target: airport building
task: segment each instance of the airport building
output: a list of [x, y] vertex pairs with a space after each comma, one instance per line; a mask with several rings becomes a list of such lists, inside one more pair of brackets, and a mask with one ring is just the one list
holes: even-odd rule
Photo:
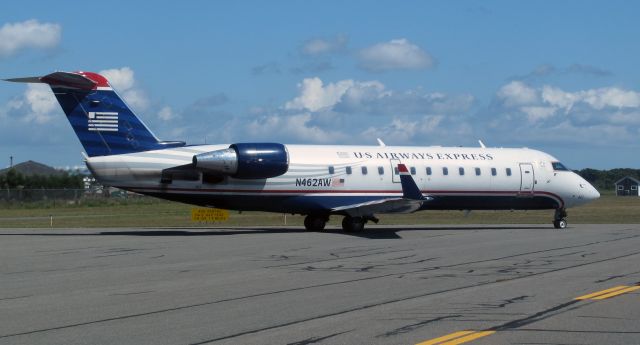
[[617, 196], [639, 196], [639, 189], [640, 181], [630, 176], [626, 176], [615, 182], [615, 188]]

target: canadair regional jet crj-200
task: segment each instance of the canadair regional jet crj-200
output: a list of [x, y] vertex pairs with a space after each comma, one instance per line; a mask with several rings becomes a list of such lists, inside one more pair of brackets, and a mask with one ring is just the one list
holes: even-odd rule
[[543, 152], [524, 148], [520, 149], [475, 147], [412, 147], [386, 146], [379, 140], [379, 146], [302, 145], [286, 145], [278, 143], [244, 143], [209, 145], [187, 145], [182, 141], [160, 141], [132, 111], [112, 88], [106, 78], [97, 73], [81, 72], [56, 72], [40, 77], [7, 79], [14, 82], [44, 83], [50, 86], [84, 148], [86, 165], [97, 180], [104, 184], [139, 193], [191, 204], [235, 210], [261, 211], [307, 215], [303, 224], [309, 230], [322, 230], [331, 215], [343, 216], [342, 226], [345, 231], [361, 231], [367, 221], [377, 222], [376, 214], [414, 212], [420, 210], [555, 210], [553, 223], [556, 228], [566, 228], [566, 208], [586, 203], [599, 197], [598, 191], [581, 177], [569, 170], [555, 158]]

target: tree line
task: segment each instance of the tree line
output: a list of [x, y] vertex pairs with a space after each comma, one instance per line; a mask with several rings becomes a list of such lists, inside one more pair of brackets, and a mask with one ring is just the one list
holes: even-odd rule
[[615, 182], [626, 176], [629, 176], [634, 178], [640, 180], [640, 169], [623, 168], [619, 168], [608, 170], [599, 170], [587, 168], [580, 170], [575, 170], [575, 172], [581, 176], [599, 190], [613, 190]]
[[31, 189], [80, 189], [84, 188], [83, 175], [71, 174], [64, 172], [57, 175], [25, 175], [14, 169], [9, 169], [6, 173], [0, 174], [0, 188], [5, 189], [14, 189], [18, 188]]

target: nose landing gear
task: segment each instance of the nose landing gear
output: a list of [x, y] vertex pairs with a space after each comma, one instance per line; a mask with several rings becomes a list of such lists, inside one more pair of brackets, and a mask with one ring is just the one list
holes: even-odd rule
[[566, 209], [562, 208], [557, 208], [554, 215], [554, 220], [553, 222], [554, 228], [559, 229], [564, 229], [566, 228], [568, 224], [566, 218], [567, 216]]

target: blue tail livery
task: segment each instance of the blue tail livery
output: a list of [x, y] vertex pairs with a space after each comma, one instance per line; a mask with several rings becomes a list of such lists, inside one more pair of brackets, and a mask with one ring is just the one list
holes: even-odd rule
[[96, 73], [78, 71], [80, 72], [56, 72], [40, 77], [8, 79], [7, 81], [37, 83], [44, 83], [50, 86], [84, 148], [88, 156], [103, 156], [138, 152], [184, 146], [185, 142], [170, 142], [160, 141], [132, 111], [113, 89], [105, 77]]

